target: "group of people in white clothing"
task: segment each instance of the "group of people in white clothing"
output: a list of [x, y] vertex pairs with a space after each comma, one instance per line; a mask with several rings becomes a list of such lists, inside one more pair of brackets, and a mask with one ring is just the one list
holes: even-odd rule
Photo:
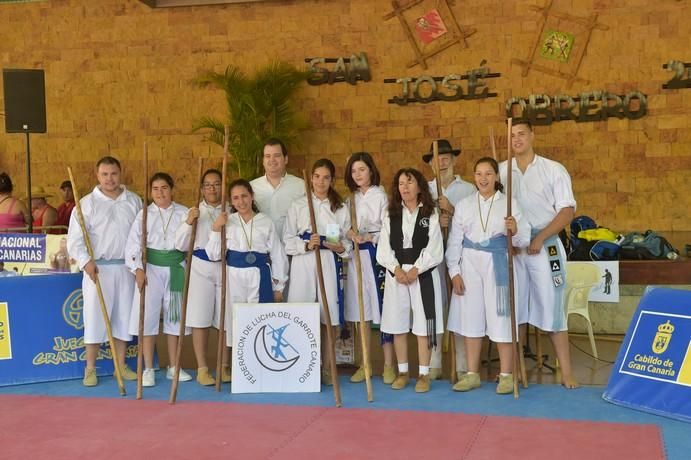
[[[238, 178], [228, 188], [230, 203], [221, 203], [222, 176], [220, 170], [208, 169], [201, 179], [202, 202], [190, 209], [173, 201], [173, 179], [166, 173], [155, 173], [149, 182], [153, 202], [147, 208], [146, 271], [142, 265], [142, 201], [120, 184], [120, 165], [113, 157], [105, 157], [97, 163], [98, 186], [81, 200], [86, 228], [94, 248], [94, 259], [89, 258], [76, 214], [72, 214], [67, 247], [85, 273], [83, 284], [85, 336], [87, 356], [84, 385], [97, 385], [95, 367], [99, 344], [105, 341], [105, 325], [101, 317], [93, 281], [96, 274], [101, 278], [123, 378], [134, 380], [137, 374], [125, 366], [125, 345], [137, 332], [139, 317], [139, 290], [146, 284], [144, 356], [144, 386], [154, 386], [153, 352], [161, 316], [169, 350], [168, 378], [174, 377], [185, 271], [184, 261], [195, 222], [197, 227], [191, 266], [185, 334], [191, 333], [197, 365], [196, 381], [204, 386], [231, 379], [228, 347], [232, 344], [232, 304], [250, 302], [322, 302], [315, 261], [320, 256], [331, 324], [327, 324], [322, 307], [322, 326], [336, 328], [360, 321], [353, 249], [357, 241], [360, 252], [367, 347], [375, 346], [370, 342], [372, 324], [379, 327], [384, 358], [383, 381], [396, 389], [404, 389], [410, 381], [407, 344], [409, 332], [416, 336], [419, 366], [415, 392], [429, 392], [431, 380], [441, 377], [441, 343], [445, 328], [454, 333], [459, 381], [452, 388], [457, 391], [469, 391], [480, 386], [480, 352], [484, 336], [497, 343], [501, 364], [497, 393], [510, 393], [513, 389], [508, 261], [508, 249], [515, 247], [516, 310], [519, 324], [530, 323], [550, 333], [562, 370], [562, 383], [570, 389], [577, 386], [571, 370], [563, 297], [565, 256], [557, 234], [571, 221], [576, 206], [569, 176], [563, 165], [534, 154], [532, 126], [524, 121], [512, 126], [513, 213], [507, 217], [507, 197], [502, 190], [508, 165], [485, 156], [474, 163], [474, 186], [454, 174], [454, 163], [460, 152], [444, 139], [437, 140], [440, 186], [412, 167], [396, 171], [388, 196], [381, 184], [380, 174], [370, 153], [352, 153], [345, 168], [345, 184], [352, 194], [345, 200], [336, 190], [336, 166], [327, 158], [318, 159], [311, 167], [311, 196], [306, 197], [303, 180], [286, 173], [288, 153], [280, 139], [268, 139], [263, 148], [264, 175], [250, 182]], [[221, 264], [225, 264], [228, 287], [222, 376], [213, 376], [208, 367], [206, 353], [209, 329], [220, 325]], [[365, 380], [364, 362], [350, 379], [355, 383]], [[328, 385], [332, 379], [324, 359], [321, 380]], [[350, 200], [354, 200], [356, 226], [351, 225]], [[180, 368], [180, 380], [192, 380], [192, 376]], [[309, 200], [313, 206], [316, 229], [311, 225]], [[431, 165], [432, 151], [422, 158]], [[222, 237], [226, 242], [227, 252], [222, 255]]]

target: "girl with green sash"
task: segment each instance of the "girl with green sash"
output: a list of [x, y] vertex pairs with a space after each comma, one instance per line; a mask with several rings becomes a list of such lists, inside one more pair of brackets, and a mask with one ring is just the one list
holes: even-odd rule
[[[167, 345], [170, 364], [167, 371], [167, 378], [171, 380], [175, 376], [176, 356], [184, 279], [184, 253], [175, 249], [175, 231], [187, 216], [188, 208], [173, 201], [173, 193], [174, 183], [172, 177], [166, 173], [158, 172], [150, 180], [150, 191], [153, 202], [148, 207], [146, 252], [147, 260], [146, 273], [143, 269], [141, 257], [142, 211], [139, 212], [129, 232], [126, 250], [126, 265], [135, 276], [137, 288], [134, 295], [129, 328], [132, 335], [138, 335], [140, 290], [146, 284], [143, 352], [145, 367], [143, 378], [143, 386], [155, 386], [155, 375], [153, 367], [153, 357], [156, 340], [159, 330], [159, 319], [163, 309], [163, 331], [167, 336]], [[191, 376], [181, 369], [179, 381], [191, 381]]]

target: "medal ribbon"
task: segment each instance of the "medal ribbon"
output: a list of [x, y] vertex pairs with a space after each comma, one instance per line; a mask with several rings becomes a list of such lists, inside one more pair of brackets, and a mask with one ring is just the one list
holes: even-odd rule
[[480, 195], [479, 191], [477, 195], [478, 203], [478, 210], [480, 218], [480, 222], [485, 238], [487, 237], [487, 231], [489, 220], [491, 213], [491, 211], [496, 193], [493, 195], [491, 200], [490, 205], [488, 212], [487, 217], [483, 222], [481, 206], [480, 199]]
[[157, 206], [159, 212], [159, 216], [161, 221], [162, 230], [163, 230], [164, 241], [167, 241], [167, 231], [170, 225], [173, 216], [175, 212], [175, 206], [176, 205], [172, 204], [171, 209], [171, 213], [168, 219], [168, 223], [164, 223], [164, 219], [163, 214], [160, 207]]
[[251, 226], [249, 239], [245, 230], [245, 225], [243, 221], [244, 219], [238, 213], [238, 218], [240, 222], [247, 246], [248, 251], [252, 252], [253, 231], [254, 215], [252, 217], [251, 222]]

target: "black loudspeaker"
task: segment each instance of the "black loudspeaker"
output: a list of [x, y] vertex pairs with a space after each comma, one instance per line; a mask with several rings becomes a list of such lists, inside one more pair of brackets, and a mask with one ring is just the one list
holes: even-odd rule
[[5, 125], [7, 133], [46, 133], [46, 128], [45, 79], [43, 70], [23, 69], [3, 69], [4, 104], [5, 112]]

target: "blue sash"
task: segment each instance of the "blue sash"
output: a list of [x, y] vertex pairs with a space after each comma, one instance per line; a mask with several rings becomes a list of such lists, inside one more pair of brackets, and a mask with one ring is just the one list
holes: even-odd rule
[[251, 251], [256, 258], [253, 263], [248, 263], [246, 257], [250, 252], [243, 252], [228, 250], [226, 254], [226, 265], [237, 268], [246, 268], [255, 267], [259, 269], [260, 273], [259, 298], [259, 303], [269, 303], [273, 302], [273, 295], [271, 273], [268, 254]]
[[211, 261], [210, 260], [207, 253], [206, 253], [205, 249], [195, 249], [193, 252], [193, 256], [194, 256], [202, 260], [209, 261]]
[[[562, 258], [559, 249], [560, 243], [558, 233], [545, 240], [544, 245], [544, 249], [547, 254], [555, 292], [553, 310], [553, 331], [562, 331], [565, 327], [566, 316], [564, 307], [565, 275], [566, 261]], [[542, 229], [533, 228], [531, 231], [531, 240], [539, 234]]]
[[467, 248], [491, 253], [493, 264], [496, 288], [497, 304], [496, 309], [497, 315], [507, 317], [510, 313], [509, 302], [508, 279], [509, 279], [508, 266], [507, 239], [505, 235], [498, 235], [489, 239], [489, 245], [483, 246], [464, 237], [463, 242], [463, 248]]
[[[382, 313], [383, 307], [383, 298], [386, 274], [386, 270], [376, 262], [376, 246], [371, 242], [360, 243], [358, 248], [367, 250], [370, 258], [375, 284], [377, 287], [377, 292], [379, 304], [379, 312]], [[389, 343], [393, 343], [393, 335], [381, 332], [380, 334], [381, 344]]]
[[[345, 317], [344, 294], [344, 274], [342, 258], [325, 246], [324, 243], [326, 240], [325, 236], [321, 235], [320, 238], [320, 249], [327, 250], [333, 254], [334, 262], [336, 268], [337, 280], [339, 323], [342, 327], [345, 326]], [[309, 241], [312, 234], [306, 231], [300, 237], [305, 241]]]
[[123, 265], [125, 264], [125, 260], [123, 259], [98, 259], [94, 262], [98, 265]]

